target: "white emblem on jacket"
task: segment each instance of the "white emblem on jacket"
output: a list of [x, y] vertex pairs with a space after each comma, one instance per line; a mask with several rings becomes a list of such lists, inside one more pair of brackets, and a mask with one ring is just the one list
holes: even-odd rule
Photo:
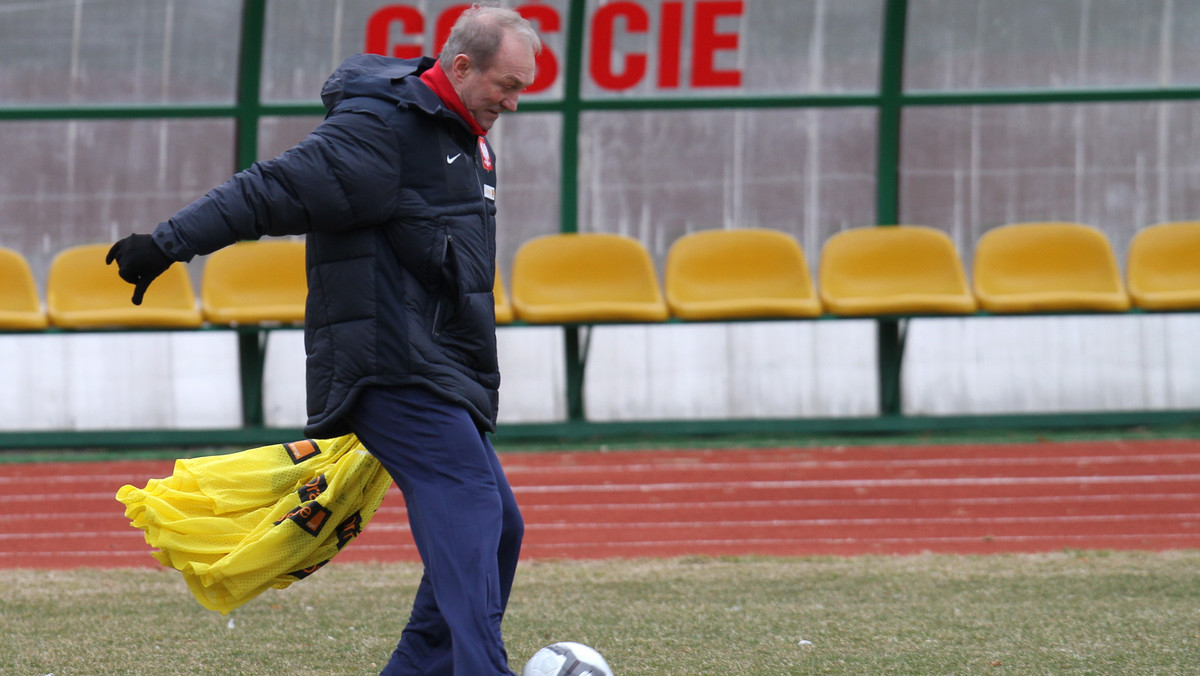
[[482, 163], [483, 168], [487, 171], [492, 171], [493, 167], [493, 163], [485, 141], [483, 137], [479, 137], [479, 146]]

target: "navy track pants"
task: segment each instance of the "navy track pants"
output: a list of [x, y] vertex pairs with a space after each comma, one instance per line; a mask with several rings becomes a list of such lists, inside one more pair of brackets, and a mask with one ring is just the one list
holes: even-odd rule
[[409, 620], [396, 649], [382, 673], [388, 676], [510, 676], [500, 627], [515, 575], [524, 526], [513, 494], [493, 447], [465, 409], [417, 387], [366, 388], [360, 395], [347, 421], [369, 452], [387, 469], [405, 497], [412, 534], [425, 568]]

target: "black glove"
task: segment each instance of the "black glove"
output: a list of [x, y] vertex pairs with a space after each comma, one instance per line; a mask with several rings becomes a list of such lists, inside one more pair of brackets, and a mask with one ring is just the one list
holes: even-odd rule
[[134, 305], [140, 305], [146, 290], [152, 281], [165, 271], [174, 261], [165, 255], [154, 242], [151, 235], [143, 234], [134, 234], [115, 243], [107, 253], [106, 264], [118, 263], [118, 271], [121, 278], [135, 286], [132, 301]]

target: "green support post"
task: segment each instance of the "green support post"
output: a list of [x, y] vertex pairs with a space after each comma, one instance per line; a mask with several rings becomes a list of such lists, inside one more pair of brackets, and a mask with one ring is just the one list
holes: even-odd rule
[[265, 34], [266, 0], [244, 0], [239, 61], [236, 115], [236, 161], [238, 170], [247, 168], [257, 160], [258, 131], [261, 112], [260, 90], [261, 82], [261, 72]]
[[[562, 72], [565, 79], [562, 106], [560, 201], [560, 216], [559, 231], [563, 233], [578, 232], [578, 194], [579, 134], [582, 109], [581, 82], [583, 75], [583, 49], [585, 30], [586, 0], [572, 0], [569, 10], [566, 45], [565, 66]], [[586, 350], [581, 348], [581, 334], [585, 329], [579, 326], [569, 325], [563, 327], [567, 407], [568, 424], [585, 421], [585, 410], [583, 398], [583, 383], [586, 366]]]
[[881, 319], [876, 322], [879, 395], [879, 410], [882, 415], [893, 416], [902, 414], [902, 395], [901, 376], [903, 356], [900, 321], [893, 319]]
[[908, 320], [892, 319], [879, 319], [877, 323], [877, 329], [880, 412], [886, 416], [898, 416], [902, 414], [901, 374], [904, 348], [904, 334]]
[[581, 422], [585, 420], [585, 412], [583, 388], [586, 365], [586, 344], [581, 339], [581, 334], [588, 328], [574, 325], [563, 326], [564, 336], [564, 357], [566, 368], [566, 374], [567, 418], [568, 422]]
[[583, 75], [583, 48], [585, 33], [586, 0], [572, 0], [569, 11], [565, 61], [563, 70], [564, 90], [561, 112], [562, 121], [561, 138], [560, 216], [560, 232], [567, 233], [578, 232], [578, 198], [579, 133], [582, 110], [581, 82]]
[[[261, 115], [261, 73], [265, 36], [266, 0], [243, 0], [236, 111], [236, 170], [248, 169], [257, 159], [259, 122]], [[267, 331], [247, 327], [238, 329], [239, 363], [242, 399], [243, 425], [250, 428], [264, 427], [263, 377]]]
[[263, 381], [265, 354], [268, 332], [254, 327], [246, 327], [237, 329], [239, 352], [239, 367], [241, 384], [243, 423], [245, 427], [257, 428], [264, 426]]
[[[907, 0], [886, 0], [881, 55], [877, 160], [877, 201], [876, 214], [877, 224], [882, 226], [899, 224], [899, 171], [901, 136], [901, 115], [903, 104], [904, 45], [907, 9]], [[902, 414], [901, 387], [901, 372], [903, 352], [902, 328], [898, 319], [879, 319], [877, 323], [877, 343], [880, 415], [897, 416]]]

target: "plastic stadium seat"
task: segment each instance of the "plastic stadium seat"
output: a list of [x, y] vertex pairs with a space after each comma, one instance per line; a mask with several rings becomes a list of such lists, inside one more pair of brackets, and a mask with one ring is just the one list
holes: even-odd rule
[[1129, 291], [1135, 306], [1149, 310], [1169, 310], [1200, 309], [1200, 221], [1181, 221], [1154, 225], [1138, 231], [1132, 239], [1127, 259], [1127, 275]]
[[967, 283], [962, 263], [950, 238], [943, 231], [923, 226], [897, 225], [855, 228], [838, 233], [828, 239], [822, 248], [819, 276], [820, 296], [827, 310], [835, 314], [853, 316], [923, 314], [971, 314], [978, 308]]
[[47, 327], [48, 321], [40, 300], [30, 266], [21, 254], [11, 249], [0, 248], [0, 330], [39, 330]]
[[514, 315], [512, 305], [505, 290], [504, 284], [498, 265], [495, 274], [495, 278], [493, 291], [495, 310], [495, 318], [497, 324], [510, 324], [514, 319]]
[[53, 258], [47, 281], [47, 305], [50, 324], [65, 328], [196, 328], [203, 323], [184, 265], [172, 265], [150, 285], [140, 306], [131, 303], [134, 287], [119, 277], [116, 264], [106, 265], [105, 258], [111, 244], [94, 244], [73, 247], [62, 251]]
[[517, 318], [533, 323], [576, 323], [638, 321], [664, 321], [668, 315], [651, 257], [641, 243], [626, 236], [596, 233], [574, 233], [543, 236], [527, 241], [519, 248], [514, 260], [512, 275], [512, 301]]
[[238, 324], [303, 323], [307, 290], [304, 242], [292, 240], [268, 240], [256, 242], [241, 242], [214, 252], [205, 263], [201, 287], [201, 302], [205, 319], [214, 324], [233, 325]]
[[668, 252], [665, 273], [666, 297], [671, 314], [682, 319], [699, 320], [768, 317], [812, 317], [820, 315], [821, 309], [801, 247], [793, 238], [781, 232], [762, 229], [710, 230], [688, 234], [675, 241]]
[[1042, 222], [1007, 225], [988, 230], [976, 245], [974, 264], [974, 285], [976, 295], [983, 310], [1000, 313], [1075, 311], [1125, 311], [1130, 305], [1110, 243], [1101, 231], [1093, 227], [1076, 223]]

